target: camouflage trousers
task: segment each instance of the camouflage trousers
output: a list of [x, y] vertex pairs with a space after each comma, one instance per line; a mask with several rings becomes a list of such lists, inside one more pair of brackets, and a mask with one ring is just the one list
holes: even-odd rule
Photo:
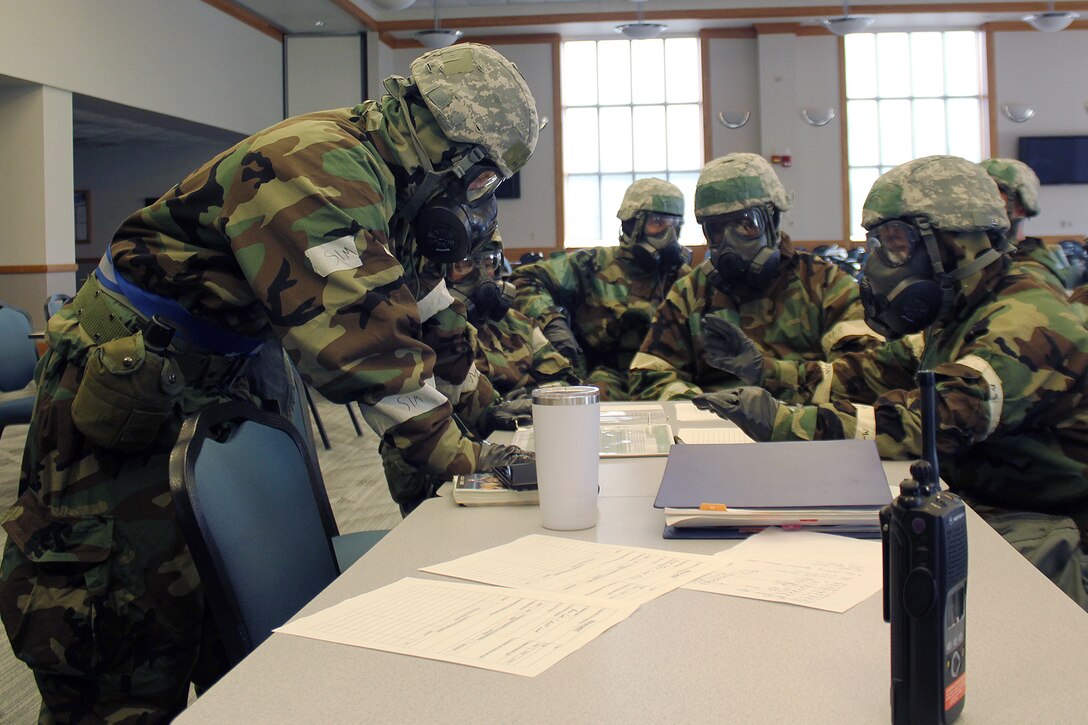
[[[151, 443], [137, 453], [121, 453], [92, 445], [72, 422], [72, 401], [83, 377], [87, 345], [77, 325], [62, 312], [50, 322], [50, 347], [37, 366], [38, 394], [23, 456], [19, 499], [0, 519], [8, 535], [0, 568], [0, 613], [15, 655], [32, 669], [42, 697], [41, 722], [165, 722], [186, 706], [190, 681], [199, 687], [210, 686], [226, 669], [226, 657], [205, 602], [203, 589], [175, 516], [168, 480], [168, 460], [184, 418], [216, 402], [233, 398], [254, 399], [240, 380], [229, 393], [187, 388]], [[116, 310], [126, 324], [125, 311]]]
[[1022, 511], [1012, 511], [981, 505], [971, 504], [978, 514], [993, 527], [1002, 537], [1080, 606], [1088, 612], [1088, 552], [1082, 542], [1082, 535], [1075, 521], [1069, 517]]

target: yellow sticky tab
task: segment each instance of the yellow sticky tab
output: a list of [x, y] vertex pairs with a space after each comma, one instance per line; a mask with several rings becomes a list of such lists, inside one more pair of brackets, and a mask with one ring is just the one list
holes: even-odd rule
[[699, 510], [706, 511], [728, 511], [726, 504], [710, 503], [703, 503], [699, 505]]

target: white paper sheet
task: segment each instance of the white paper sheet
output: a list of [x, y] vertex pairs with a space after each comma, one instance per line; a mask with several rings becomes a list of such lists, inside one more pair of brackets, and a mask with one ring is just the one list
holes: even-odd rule
[[450, 662], [531, 677], [537, 675], [627, 617], [636, 609], [634, 605], [585, 597], [410, 578], [348, 600], [274, 630], [286, 634]]
[[722, 418], [712, 411], [705, 411], [697, 408], [689, 401], [677, 401], [675, 404], [675, 417], [677, 421], [690, 422], [711, 422], [722, 423]]
[[457, 578], [503, 586], [597, 597], [634, 604], [645, 603], [698, 577], [716, 567], [715, 557], [624, 546], [609, 545], [541, 535], [530, 535], [506, 544], [420, 570]]
[[787, 603], [842, 613], [882, 589], [882, 561], [881, 542], [827, 534], [770, 528], [713, 557], [723, 564], [721, 568], [687, 584], [684, 588], [742, 597]]
[[731, 444], [752, 443], [757, 442], [742, 431], [739, 427], [708, 427], [704, 428], [680, 428], [675, 435], [685, 444]]

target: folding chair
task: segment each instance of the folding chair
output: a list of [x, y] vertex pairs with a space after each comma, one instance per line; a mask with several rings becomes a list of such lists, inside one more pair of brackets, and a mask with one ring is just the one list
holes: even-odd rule
[[55, 293], [47, 298], [44, 306], [44, 310], [46, 321], [60, 310], [63, 305], [72, 299], [71, 296], [63, 293]]
[[[232, 402], [211, 407], [185, 421], [170, 460], [170, 484], [180, 525], [185, 536], [233, 666], [301, 608], [340, 573], [334, 540], [338, 531], [320, 472], [301, 435], [287, 419], [244, 403]], [[343, 537], [358, 556], [371, 547], [385, 532], [368, 531]]]
[[[35, 342], [30, 339], [31, 323], [29, 315], [18, 308], [0, 305], [0, 392], [11, 393], [24, 390], [33, 379], [37, 358]], [[0, 400], [0, 436], [7, 425], [25, 425], [30, 423], [35, 397], [35, 392], [28, 392]]]

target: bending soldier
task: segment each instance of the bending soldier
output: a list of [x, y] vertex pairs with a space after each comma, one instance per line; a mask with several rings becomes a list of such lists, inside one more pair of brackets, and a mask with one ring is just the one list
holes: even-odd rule
[[[494, 187], [525, 164], [537, 143], [538, 121], [532, 94], [515, 66], [487, 46], [464, 44], [425, 54], [412, 63], [412, 78], [387, 78], [390, 95], [357, 106], [287, 119], [217, 155], [156, 202], [123, 222], [99, 267], [73, 300], [48, 325], [49, 348], [38, 367], [38, 397], [23, 459], [19, 500], [2, 518], [8, 536], [0, 577], [0, 611], [14, 650], [33, 670], [43, 698], [42, 721], [167, 720], [185, 706], [190, 681], [207, 686], [223, 671], [195, 567], [174, 520], [167, 478], [168, 459], [183, 418], [230, 397], [281, 403], [284, 393], [242, 375], [247, 361], [262, 345], [278, 354], [281, 344], [306, 380], [333, 402], [360, 401], [370, 425], [409, 462], [437, 475], [487, 470], [517, 456], [517, 450], [472, 442], [453, 424], [450, 402], [434, 385], [435, 353], [421, 341], [420, 314], [396, 254], [409, 257], [418, 239], [429, 254], [461, 258], [481, 231], [476, 221], [494, 216]], [[136, 388], [130, 397], [113, 393], [128, 375]]]

